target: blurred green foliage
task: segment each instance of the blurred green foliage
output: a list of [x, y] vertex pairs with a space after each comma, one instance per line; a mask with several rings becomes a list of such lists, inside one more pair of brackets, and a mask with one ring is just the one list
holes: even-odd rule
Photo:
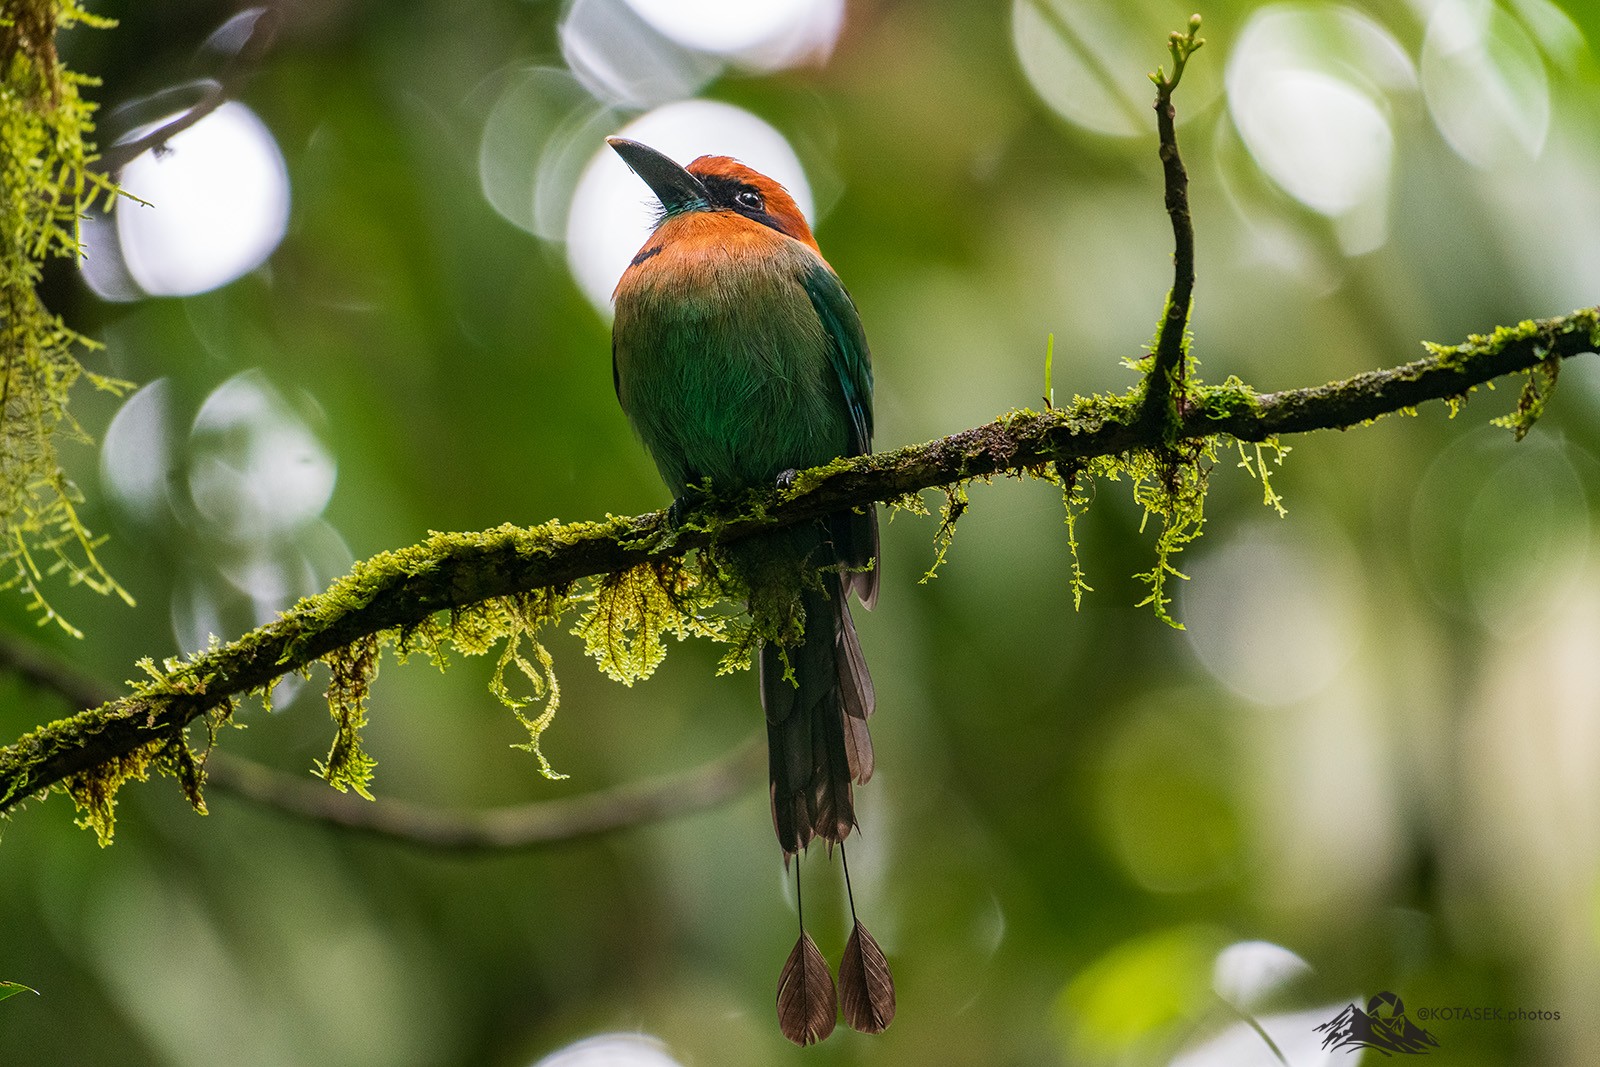
[[[856, 619], [879, 692], [877, 776], [861, 793], [862, 835], [851, 851], [856, 902], [896, 968], [900, 1014], [881, 1038], [842, 1033], [803, 1053], [778, 1036], [771, 1003], [794, 918], [761, 789], [722, 810], [539, 852], [470, 860], [435, 856], [302, 824], [213, 792], [203, 820], [168, 786], [125, 791], [116, 846], [102, 852], [56, 799], [24, 809], [0, 841], [0, 975], [41, 991], [0, 1004], [0, 1063], [523, 1064], [601, 1030], [644, 1030], [685, 1063], [1165, 1064], [1238, 1020], [1208, 986], [1210, 957], [1230, 941], [1270, 940], [1311, 964], [1258, 1013], [1306, 1013], [1290, 1063], [1318, 1063], [1311, 1025], [1384, 988], [1415, 1004], [1558, 1008], [1563, 1021], [1428, 1023], [1452, 1064], [1585, 1064], [1600, 1061], [1600, 759], [1596, 515], [1600, 371], [1578, 359], [1527, 441], [1484, 425], [1516, 404], [1509, 389], [1338, 435], [1311, 435], [1271, 477], [1288, 514], [1262, 509], [1262, 488], [1224, 457], [1172, 606], [1181, 634], [1136, 607], [1156, 537], [1126, 494], [1102, 484], [1072, 530], [1090, 586], [1079, 608], [1059, 489], [1030, 483], [975, 486], [945, 566], [926, 584], [937, 520], [900, 514], [885, 528], [882, 602]], [[481, 132], [507, 78], [531, 65], [560, 67], [560, 5], [491, 2], [286, 5], [282, 34], [241, 96], [278, 138], [293, 196], [288, 234], [263, 268], [193, 297], [102, 303], [64, 268], [43, 276], [46, 305], [105, 346], [91, 369], [144, 384], [166, 379], [176, 456], [207, 397], [255, 370], [338, 464], [324, 521], [347, 561], [446, 531], [639, 512], [667, 502], [611, 391], [607, 326], [572, 280], [562, 248], [512, 227], [486, 203], [478, 169]], [[1205, 39], [1176, 100], [1199, 242], [1193, 347], [1208, 376], [1274, 390], [1413, 359], [1423, 337], [1441, 341], [1600, 300], [1600, 88], [1588, 5], [1499, 4], [1485, 54], [1518, 100], [1543, 99], [1548, 129], [1487, 161], [1420, 70], [1453, 61], [1419, 5], [1207, 5]], [[1064, 395], [1125, 388], [1170, 281], [1170, 239], [1153, 134], [1109, 135], [1053, 109], [1029, 72], [1087, 57], [1132, 100], [1188, 8], [1024, 0], [1014, 7], [931, 0], [918, 4], [853, 3], [828, 62], [775, 73], [729, 70], [701, 91], [761, 115], [796, 146], [818, 196], [817, 236], [859, 304], [875, 356], [879, 445], [926, 440], [1037, 402], [1047, 336], [1054, 333], [1051, 384]], [[760, 727], [753, 678], [715, 676], [720, 648], [686, 641], [643, 686], [621, 687], [586, 666], [582, 639], [558, 634], [563, 713], [541, 746], [569, 781], [548, 782], [487, 686], [493, 663], [389, 667], [374, 684], [365, 739], [377, 793], [456, 807], [505, 804], [603, 787], [712, 758]], [[90, 528], [113, 531], [102, 557], [139, 606], [62, 588], [58, 605], [88, 636], [40, 632], [16, 600], [0, 601], [0, 624], [114, 684], [140, 656], [182, 653], [173, 629], [203, 601], [230, 637], [259, 622], [229, 546], [178, 516], [151, 522], [102, 486], [93, 449], [63, 447]], [[1347, 128], [1387, 131], [1380, 218], [1320, 212], [1227, 85], [1273, 18], [1303, 9], [1323, 20], [1296, 86], [1342, 77], [1364, 95]], [[94, 5], [120, 27], [62, 37], [66, 62], [99, 79], [107, 109], [194, 76], [196, 49], [233, 9], [195, 2]], [[328, 753], [323, 674], [264, 711], [242, 707], [227, 746], [299, 774]], [[842, 897], [820, 852], [805, 860], [811, 932], [834, 960], [847, 932]], [[0, 730], [8, 739], [68, 710], [13, 678], [0, 677]], [[120, 401], [95, 393], [74, 401], [79, 422], [102, 437]], [[1019, 49], [1017, 26], [1066, 25], [1066, 37]]]

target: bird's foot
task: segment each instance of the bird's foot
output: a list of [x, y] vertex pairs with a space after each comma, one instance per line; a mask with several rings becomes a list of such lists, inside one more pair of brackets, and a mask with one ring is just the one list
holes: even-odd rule
[[776, 485], [779, 490], [787, 490], [793, 488], [798, 478], [799, 471], [793, 468], [789, 468], [779, 473], [776, 478]]
[[682, 525], [689, 514], [702, 505], [707, 500], [707, 492], [698, 486], [689, 485], [672, 503], [667, 510], [667, 521], [670, 526], [675, 528]]

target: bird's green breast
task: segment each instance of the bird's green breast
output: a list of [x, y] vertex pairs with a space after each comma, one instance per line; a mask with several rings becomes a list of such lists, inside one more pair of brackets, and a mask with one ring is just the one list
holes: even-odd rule
[[613, 331], [616, 381], [620, 401], [675, 494], [706, 476], [720, 489], [768, 482], [786, 469], [812, 467], [848, 452], [848, 416], [839, 378], [830, 362], [829, 340], [802, 281], [821, 260], [805, 245], [751, 224], [752, 229], [704, 217], [669, 220], [659, 229], [618, 287]]

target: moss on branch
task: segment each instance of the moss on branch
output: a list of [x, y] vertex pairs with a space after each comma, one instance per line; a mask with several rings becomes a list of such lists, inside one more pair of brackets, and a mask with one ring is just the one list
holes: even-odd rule
[[[365, 560], [323, 593], [306, 599], [272, 623], [182, 661], [142, 664], [148, 676], [126, 696], [42, 727], [0, 751], [0, 813], [55, 787], [72, 794], [86, 824], [109, 840], [117, 786], [155, 770], [175, 775], [199, 807], [204, 767], [190, 751], [185, 728], [200, 719], [213, 731], [231, 716], [237, 697], [269, 692], [276, 680], [325, 660], [336, 667], [330, 698], [339, 733], [322, 774], [334, 783], [363, 791], [373, 768], [358, 742], [366, 688], [384, 644], [400, 655], [482, 654], [504, 639], [495, 686], [528, 726], [533, 750], [555, 704], [554, 679], [538, 633], [589, 601], [581, 628], [593, 656], [611, 673], [637, 680], [653, 670], [665, 634], [739, 637], [707, 614], [718, 600], [737, 595], [712, 568], [689, 562], [744, 539], [855, 507], [1000, 474], [1048, 477], [1072, 495], [1084, 474], [1160, 479], [1165, 456], [1213, 455], [1220, 441], [1273, 442], [1279, 435], [1356, 426], [1431, 400], [1456, 401], [1482, 383], [1520, 371], [1549, 377], [1551, 362], [1600, 348], [1600, 308], [1525, 323], [1450, 346], [1430, 345], [1423, 359], [1321, 386], [1261, 394], [1234, 380], [1213, 387], [1191, 381], [1173, 442], [1162, 426], [1140, 419], [1140, 387], [1123, 396], [1090, 396], [1053, 411], [1016, 410], [986, 424], [920, 445], [835, 462], [802, 474], [791, 487], [709, 500], [673, 527], [664, 511], [594, 522], [445, 534]], [[506, 666], [516, 666], [546, 705], [543, 714], [526, 716], [503, 682]], [[1202, 486], [1179, 482], [1167, 488], [1179, 502], [1204, 492]], [[1164, 529], [1194, 521], [1194, 510], [1163, 515]], [[1163, 499], [1158, 491], [1147, 507], [1159, 512]], [[1158, 612], [1163, 590], [1151, 586]]]
[[[704, 637], [731, 645], [722, 669], [746, 665], [759, 639], [799, 638], [792, 588], [807, 576], [740, 580], [744, 568], [726, 566], [743, 540], [883, 500], [923, 511], [917, 493], [940, 488], [947, 499], [936, 538], [940, 560], [968, 503], [968, 483], [1000, 474], [1041, 478], [1059, 487], [1065, 503], [1075, 603], [1089, 588], [1078, 560], [1076, 530], [1097, 479], [1130, 480], [1135, 500], [1159, 522], [1144, 603], [1171, 625], [1167, 579], [1181, 576], [1172, 559], [1202, 531], [1208, 473], [1229, 440], [1238, 447], [1242, 467], [1261, 480], [1265, 503], [1283, 512], [1264, 459], [1284, 434], [1352, 427], [1436, 399], [1455, 405], [1478, 385], [1519, 371], [1527, 377], [1515, 410], [1498, 421], [1523, 436], [1545, 410], [1562, 359], [1600, 347], [1600, 308], [1503, 328], [1454, 346], [1429, 345], [1424, 359], [1325, 385], [1261, 395], [1237, 379], [1207, 386], [1194, 375], [1187, 344], [1194, 283], [1194, 238], [1171, 98], [1187, 61], [1202, 44], [1197, 16], [1168, 42], [1173, 72], [1154, 72], [1160, 152], [1174, 237], [1173, 284], [1139, 381], [1125, 395], [1078, 397], [1062, 409], [1011, 411], [992, 422], [921, 445], [834, 462], [799, 474], [788, 487], [708, 499], [674, 524], [665, 511], [598, 522], [442, 534], [357, 564], [347, 576], [260, 628], [182, 660], [145, 661], [128, 694], [35, 730], [0, 751], [0, 815], [52, 790], [67, 792], [103, 844], [111, 840], [118, 789], [153, 772], [173, 775], [196, 810], [204, 811], [205, 759], [190, 748], [197, 720], [210, 746], [246, 694], [269, 698], [277, 680], [325, 664], [334, 738], [316, 772], [336, 788], [368, 797], [376, 763], [361, 747], [370, 689], [383, 657], [498, 654], [489, 689], [523, 723], [542, 772], [558, 777], [538, 747], [561, 696], [543, 634], [574, 612], [587, 650], [606, 674], [629, 685], [650, 675], [665, 654], [665, 637]], [[0, 314], [0, 587], [17, 586], [49, 617], [38, 583], [53, 569], [107, 592], [121, 591], [95, 560], [95, 540], [76, 518], [76, 493], [55, 462], [53, 438], [77, 430], [65, 408], [68, 388], [80, 376], [113, 391], [123, 384], [86, 373], [76, 358], [82, 340], [46, 311], [35, 293], [44, 257], [78, 255], [77, 222], [96, 201], [119, 193], [92, 169], [92, 106], [77, 94], [89, 81], [60, 67], [53, 43], [57, 28], [94, 20], [73, 0], [0, 0]], [[272, 39], [273, 21], [265, 17], [216, 91], [183, 116], [122, 150], [125, 157], [161, 142], [217, 105]], [[755, 603], [754, 618], [741, 618], [729, 603]]]

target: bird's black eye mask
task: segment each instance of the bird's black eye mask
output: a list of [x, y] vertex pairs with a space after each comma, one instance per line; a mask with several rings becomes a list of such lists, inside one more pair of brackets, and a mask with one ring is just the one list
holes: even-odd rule
[[709, 195], [711, 210], [730, 210], [792, 237], [778, 218], [768, 212], [765, 197], [756, 187], [735, 178], [716, 175], [697, 175]]

